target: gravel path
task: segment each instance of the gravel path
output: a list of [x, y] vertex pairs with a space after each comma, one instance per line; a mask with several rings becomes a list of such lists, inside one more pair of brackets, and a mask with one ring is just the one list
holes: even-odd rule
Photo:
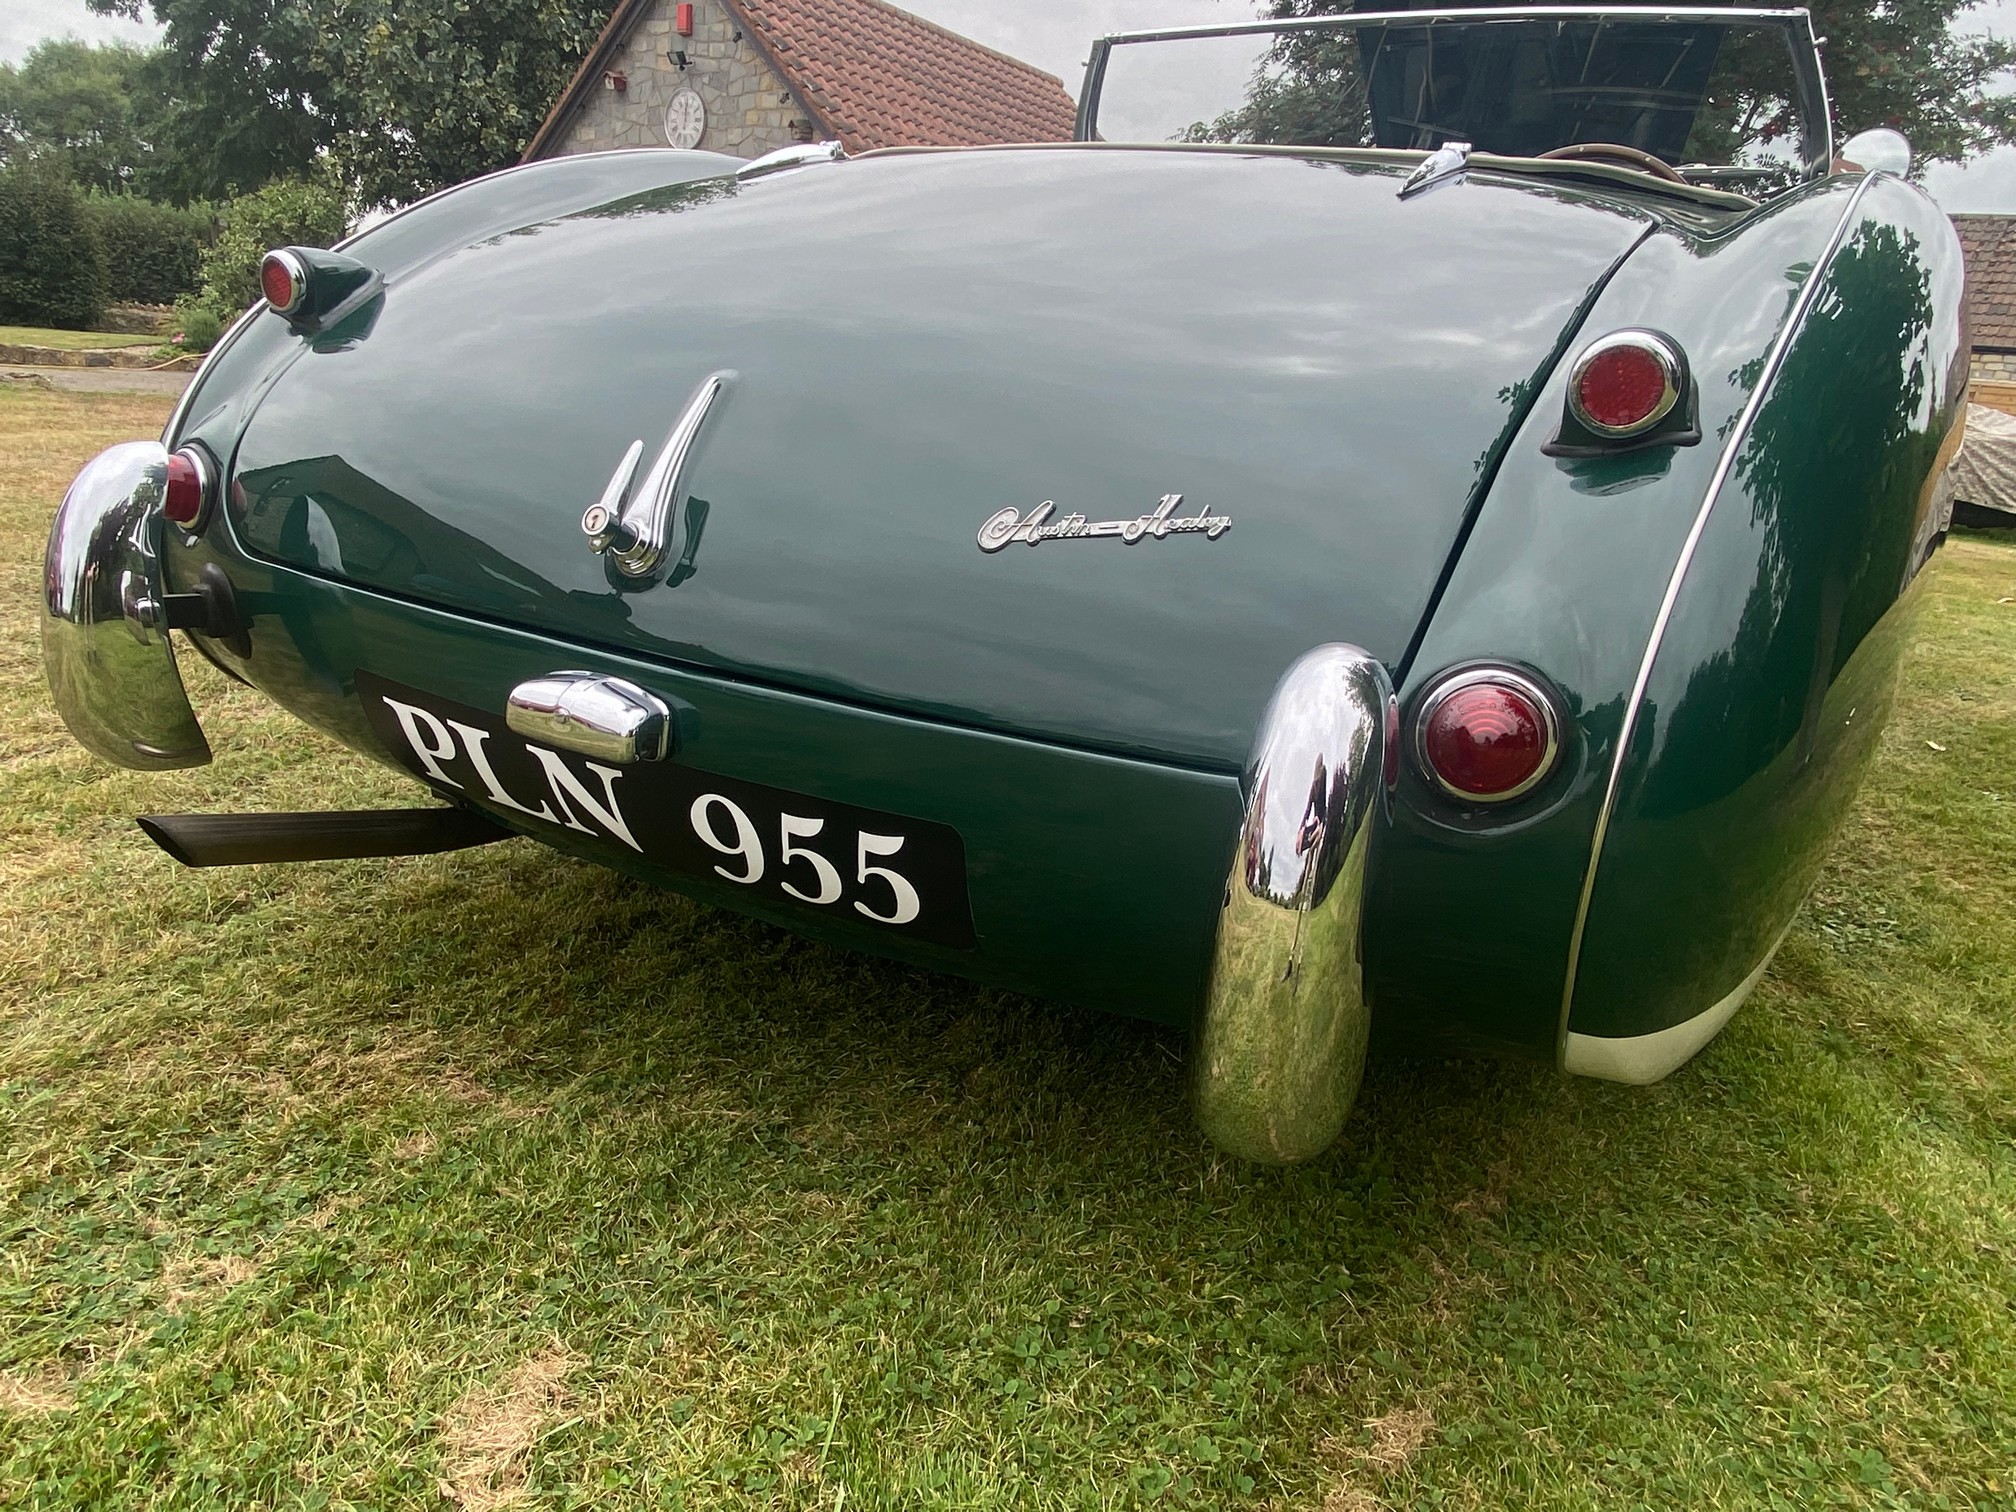
[[55, 388], [74, 391], [180, 394], [192, 375], [186, 372], [153, 371], [142, 369], [92, 368], [6, 367], [0, 367], [0, 382], [39, 378]]

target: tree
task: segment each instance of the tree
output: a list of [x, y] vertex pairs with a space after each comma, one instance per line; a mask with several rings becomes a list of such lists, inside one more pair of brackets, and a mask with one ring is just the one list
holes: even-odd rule
[[[2016, 45], [1982, 36], [1955, 36], [1953, 24], [1981, 0], [1808, 0], [1816, 31], [1827, 39], [1823, 53], [1837, 138], [1878, 124], [1897, 128], [1911, 140], [1918, 161], [1959, 160], [2016, 139], [2016, 96], [1994, 92], [1999, 76], [2016, 64]], [[1348, 99], [1355, 68], [1339, 68], [1340, 59], [1315, 47], [1309, 38], [1299, 64], [1291, 42], [1276, 54], [1277, 75], [1252, 102], [1276, 112], [1306, 112], [1328, 100], [1342, 108], [1362, 105], [1362, 95]], [[1272, 0], [1270, 14], [1281, 18], [1343, 13], [1360, 8], [1347, 0]], [[1214, 135], [1229, 123], [1222, 121], [1202, 130]]]
[[19, 66], [0, 64], [0, 161], [12, 163], [54, 154], [65, 162], [69, 175], [80, 185], [110, 192], [131, 187], [148, 172], [152, 155], [147, 139], [152, 95], [140, 85], [149, 60], [146, 52], [124, 45], [94, 46], [74, 40], [53, 40], [37, 44]]
[[[193, 199], [223, 199], [256, 189], [274, 178], [310, 173], [334, 129], [328, 115], [333, 85], [317, 63], [316, 18], [301, 0], [152, 0], [153, 15], [167, 28], [163, 46], [151, 59], [142, 82], [164, 102], [155, 134], [162, 164], [150, 191], [184, 204]], [[138, 18], [144, 0], [87, 0], [94, 11]]]
[[611, 0], [308, 0], [319, 14], [320, 64], [337, 84], [341, 130], [331, 145], [338, 163], [365, 203], [400, 202], [515, 162], [608, 18]]
[[276, 176], [300, 176], [326, 155], [364, 203], [401, 202], [514, 161], [606, 20], [612, 0], [87, 0], [96, 11], [137, 16], [145, 4], [166, 27], [160, 85], [174, 104], [163, 121], [169, 156], [182, 166], [176, 197], [222, 196], [251, 189]]

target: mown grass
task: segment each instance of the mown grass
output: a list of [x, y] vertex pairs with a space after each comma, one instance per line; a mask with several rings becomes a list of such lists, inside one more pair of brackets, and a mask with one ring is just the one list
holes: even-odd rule
[[1217, 1160], [1187, 1124], [1174, 1038], [817, 947], [516, 842], [447, 858], [202, 874], [176, 870], [128, 822], [145, 809], [298, 807], [406, 801], [408, 789], [198, 668], [190, 676], [219, 758], [199, 773], [141, 776], [98, 766], [67, 743], [38, 686], [31, 611], [42, 529], [67, 476], [100, 445], [159, 425], [158, 401], [0, 389], [0, 1407], [0, 1497], [9, 1507], [488, 1507], [1136, 1507], [2016, 1507], [2016, 548], [1979, 538], [1952, 543], [1939, 563], [1900, 715], [1839, 853], [1759, 996], [1702, 1060], [1663, 1086], [1639, 1092], [1489, 1064], [1377, 1062], [1343, 1147], [1308, 1169], [1258, 1172]]
[[155, 339], [129, 333], [90, 332], [59, 329], [0, 325], [0, 344], [25, 345], [65, 350], [85, 350], [157, 345]]

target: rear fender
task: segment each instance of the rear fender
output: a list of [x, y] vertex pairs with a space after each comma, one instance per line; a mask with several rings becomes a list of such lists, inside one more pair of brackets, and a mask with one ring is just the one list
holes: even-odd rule
[[[515, 166], [436, 192], [337, 245], [345, 253], [367, 264], [386, 281], [386, 298], [397, 298], [397, 282], [456, 250], [561, 215], [676, 184], [732, 175], [742, 161], [717, 153], [663, 149], [638, 149], [574, 155]], [[292, 360], [319, 341], [339, 343], [346, 338], [343, 328], [305, 339], [261, 301], [243, 313], [211, 352], [168, 421], [163, 440], [172, 448], [200, 439], [218, 456], [228, 458], [259, 400]]]
[[1908, 640], [1913, 583], [1948, 522], [1941, 483], [1964, 408], [1968, 364], [1960, 245], [1947, 219], [1920, 191], [1884, 175], [1868, 181], [1753, 409], [1729, 436], [1723, 477], [1668, 585], [1669, 614], [1646, 648], [1592, 862], [1586, 920], [1565, 1013], [1565, 1068], [1629, 1082], [1657, 1079], [1710, 1039], [1756, 982], [1814, 880], [1878, 744]]
[[1622, 326], [1664, 330], [1686, 351], [1698, 389], [1702, 443], [1579, 460], [1543, 454], [1562, 419], [1569, 363], [1550, 372], [1501, 465], [1417, 649], [1397, 676], [1403, 710], [1411, 716], [1427, 683], [1449, 666], [1486, 659], [1531, 667], [1560, 689], [1566, 702], [1562, 769], [1513, 809], [1469, 814], [1448, 804], [1409, 761], [1395, 799], [1393, 840], [1376, 872], [1368, 904], [1367, 965], [1378, 1034], [1560, 1060], [1564, 993], [1594, 838], [1625, 717], [1666, 589], [1711, 487], [1724, 443], [1748, 403], [1806, 278], [1847, 214], [1858, 180], [1834, 178], [1776, 202], [1715, 237], [1668, 224], [1647, 238], [1600, 291], [1568, 349]]

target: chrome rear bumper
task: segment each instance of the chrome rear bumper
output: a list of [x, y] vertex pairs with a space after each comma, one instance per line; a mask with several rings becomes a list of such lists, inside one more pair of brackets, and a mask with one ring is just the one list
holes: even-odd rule
[[1285, 1164], [1313, 1158], [1333, 1142], [1351, 1111], [1362, 1076], [1370, 1025], [1363, 970], [1362, 935], [1367, 860], [1375, 820], [1384, 813], [1389, 749], [1396, 737], [1392, 688], [1382, 665], [1357, 647], [1332, 644], [1309, 651], [1280, 680], [1263, 718], [1242, 784], [1247, 807], [1221, 913], [1211, 983], [1193, 1047], [1192, 1094], [1197, 1117], [1206, 1134], [1228, 1152], [1252, 1160]]
[[45, 553], [42, 643], [45, 674], [63, 721], [80, 744], [110, 763], [148, 771], [206, 764], [212, 755], [184, 691], [165, 623], [159, 544], [168, 453], [157, 441], [115, 445], [88, 464], [69, 488], [53, 523]]

